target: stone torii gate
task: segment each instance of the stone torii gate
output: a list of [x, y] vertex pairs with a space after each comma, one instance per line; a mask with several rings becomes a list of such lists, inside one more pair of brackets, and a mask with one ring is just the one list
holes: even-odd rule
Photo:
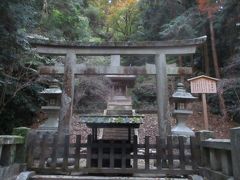
[[[40, 74], [64, 74], [64, 83], [61, 106], [58, 131], [59, 140], [63, 140], [64, 136], [69, 133], [69, 126], [72, 115], [74, 91], [74, 76], [77, 75], [134, 75], [147, 74], [156, 75], [157, 85], [158, 120], [159, 133], [160, 137], [165, 138], [170, 132], [170, 126], [168, 120], [169, 116], [168, 103], [168, 91], [167, 74], [191, 74], [191, 68], [180, 67], [176, 68], [168, 67], [166, 64], [166, 55], [178, 55], [191, 54], [195, 53], [197, 46], [198, 46], [206, 41], [206, 36], [205, 36], [194, 39], [184, 40], [164, 41], [142, 42], [110, 42], [102, 44], [82, 44], [76, 43], [56, 42], [44, 41], [35, 39], [31, 39], [30, 42], [39, 54], [52, 55], [60, 55], [66, 57], [65, 67], [49, 66], [41, 67], [39, 70]], [[87, 56], [88, 55], [94, 56], [109, 55], [155, 55], [155, 65], [148, 65], [140, 67], [102, 66], [91, 66], [76, 64], [77, 55]]]

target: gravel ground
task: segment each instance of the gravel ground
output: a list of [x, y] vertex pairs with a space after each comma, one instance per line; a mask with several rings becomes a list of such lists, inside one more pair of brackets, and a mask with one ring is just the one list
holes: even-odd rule
[[144, 120], [143, 124], [141, 126], [140, 124], [139, 133], [139, 141], [140, 143], [144, 143], [145, 136], [150, 136], [150, 143], [155, 143], [155, 137], [158, 136], [158, 128], [157, 115], [155, 114], [146, 114]]
[[[86, 126], [86, 124], [82, 123], [80, 123], [78, 118], [77, 115], [74, 115], [74, 116], [71, 123], [71, 131], [70, 129], [71, 134], [76, 135], [81, 135], [81, 138], [82, 142], [87, 142], [87, 137], [90, 133], [91, 135], [91, 129]], [[73, 136], [71, 140], [74, 141], [75, 141], [74, 137]]]
[[[229, 138], [229, 129], [235, 127], [240, 125], [231, 121], [227, 120], [222, 120], [220, 116], [211, 114], [209, 112], [209, 129], [213, 131], [214, 131], [216, 139], [217, 138]], [[144, 137], [146, 136], [150, 136], [150, 143], [155, 143], [155, 136], [158, 136], [158, 130], [157, 115], [155, 114], [146, 114], [142, 125], [140, 125], [139, 132], [139, 139], [140, 143], [144, 143]], [[189, 117], [186, 123], [193, 131], [196, 131], [204, 129], [203, 126], [203, 119], [202, 106], [200, 102], [195, 102], [192, 107], [193, 107], [193, 115]], [[87, 128], [88, 127], [84, 124], [80, 123], [78, 118], [77, 115], [75, 115], [71, 124], [72, 125], [71, 130], [72, 134], [79, 134], [81, 135], [84, 142], [86, 142], [87, 136], [87, 135], [91, 133], [91, 129]], [[175, 124], [175, 120], [171, 118], [171, 125], [174, 126]]]
[[[144, 121], [142, 125], [140, 125], [139, 132], [139, 140], [142, 144], [144, 141], [144, 137], [146, 136], [150, 136], [150, 142], [155, 142], [155, 136], [159, 135], [158, 134], [157, 117], [158, 116], [154, 114], [152, 115], [147, 114], [149, 115], [145, 115]], [[73, 135], [81, 134], [83, 142], [86, 142], [87, 138], [88, 135], [91, 134], [91, 129], [89, 128], [84, 124], [79, 122], [79, 120], [77, 117], [77, 115], [75, 115], [72, 122], [71, 123], [71, 131]], [[74, 141], [74, 137], [72, 140]]]
[[[229, 138], [230, 134], [230, 133], [229, 129], [235, 127], [240, 126], [240, 124], [238, 124], [230, 120], [222, 120], [220, 116], [212, 114], [208, 112], [209, 118], [209, 130], [214, 131], [215, 135], [216, 138], [220, 138], [222, 139]], [[144, 137], [146, 136], [150, 136], [150, 143], [154, 143], [155, 142], [155, 138], [158, 134], [157, 114], [146, 114], [142, 125], [140, 125], [139, 132], [139, 140], [142, 144], [144, 141]], [[193, 115], [188, 118], [187, 122], [186, 122], [188, 127], [189, 127], [194, 131], [203, 130], [203, 118], [202, 105], [200, 102], [196, 102], [192, 104], [193, 110]], [[74, 115], [73, 119], [71, 123], [71, 133], [75, 135], [79, 134], [81, 135], [84, 142], [86, 142], [87, 136], [89, 134], [91, 134], [91, 129], [89, 129], [86, 125], [79, 122], [78, 115]], [[32, 125], [31, 128], [35, 129], [39, 127], [39, 125], [43, 123], [44, 122], [39, 122]], [[171, 125], [175, 127], [175, 120], [171, 118]]]

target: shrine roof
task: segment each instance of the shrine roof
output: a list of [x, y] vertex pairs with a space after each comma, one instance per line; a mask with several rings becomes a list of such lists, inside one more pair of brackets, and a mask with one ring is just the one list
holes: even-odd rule
[[62, 90], [59, 88], [48, 88], [44, 89], [44, 90], [39, 93], [41, 94], [62, 94]]
[[85, 123], [89, 126], [102, 127], [112, 127], [110, 126], [121, 127], [128, 126], [139, 127], [139, 125], [143, 123], [143, 119], [144, 117], [143, 115], [125, 116], [122, 115], [118, 116], [109, 116], [91, 115], [88, 115], [84, 116], [80, 116], [80, 121], [81, 123]]

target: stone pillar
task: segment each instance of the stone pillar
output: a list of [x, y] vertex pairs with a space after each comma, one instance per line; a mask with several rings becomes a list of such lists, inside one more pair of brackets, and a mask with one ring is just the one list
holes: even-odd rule
[[232, 128], [230, 132], [231, 132], [231, 145], [232, 157], [232, 161], [233, 173], [234, 179], [239, 180], [240, 180], [240, 127], [236, 128]]
[[22, 163], [26, 161], [26, 152], [27, 154], [26, 147], [26, 143], [27, 137], [31, 129], [26, 127], [17, 127], [19, 128], [14, 128], [12, 134], [13, 135], [22, 136], [24, 139], [24, 144], [17, 144], [16, 147], [16, 156], [15, 161], [18, 163]]
[[[11, 165], [17, 161], [14, 160], [19, 160], [15, 157], [17, 156], [20, 155], [15, 153], [19, 153], [16, 149], [17, 145], [24, 145], [24, 138], [20, 136], [10, 135], [0, 135], [0, 145], [1, 149], [0, 156], [0, 166], [7, 166]], [[20, 162], [23, 163], [23, 161]]]
[[197, 144], [199, 147], [200, 148], [195, 150], [198, 151], [198, 159], [196, 160], [198, 165], [203, 166], [210, 166], [209, 157], [209, 152], [208, 152], [201, 147], [201, 141], [203, 141], [210, 138], [214, 138], [214, 133], [213, 131], [204, 130], [200, 131], [197, 131], [195, 134], [197, 142]]
[[76, 61], [76, 55], [74, 52], [70, 51], [69, 50], [66, 56], [64, 71], [64, 78], [63, 91], [61, 99], [61, 105], [59, 117], [58, 136], [59, 143], [64, 141], [64, 136], [68, 134], [69, 134], [70, 123], [72, 116], [73, 105], [74, 95], [74, 69]]
[[111, 55], [111, 62], [110, 66], [120, 66], [120, 55]]
[[0, 161], [2, 166], [9, 166], [13, 164], [14, 163], [16, 152], [15, 154], [16, 150], [16, 144], [5, 144], [2, 148], [2, 153]]
[[166, 55], [164, 54], [156, 54], [155, 56], [156, 72], [157, 90], [157, 94], [158, 114], [158, 120], [159, 132], [159, 136], [162, 138], [166, 138], [166, 136], [170, 134], [170, 125], [168, 119], [169, 121], [169, 116], [168, 97], [168, 84], [167, 80], [166, 63]]

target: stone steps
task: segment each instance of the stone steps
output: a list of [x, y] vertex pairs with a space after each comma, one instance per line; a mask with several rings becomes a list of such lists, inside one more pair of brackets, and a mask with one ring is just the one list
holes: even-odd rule
[[132, 105], [132, 101], [128, 100], [118, 100], [114, 101], [108, 101], [108, 105]]
[[107, 108], [108, 112], [110, 110], [132, 110], [132, 106], [130, 105], [108, 105]]
[[31, 177], [30, 180], [157, 180], [155, 179], [162, 180], [189, 180], [185, 178], [166, 178], [148, 177], [130, 177], [108, 176], [75, 176], [57, 175], [35, 175]]
[[123, 96], [116, 96], [112, 97], [110, 101], [114, 101], [115, 99], [115, 101], [122, 100], [131, 100], [131, 97]]
[[117, 101], [108, 101], [108, 105], [132, 105], [132, 102], [128, 100], [124, 101], [126, 100], [122, 101], [124, 100], [121, 100]]
[[[106, 115], [120, 115], [118, 116], [125, 115], [133, 115], [132, 105], [132, 101], [131, 97], [123, 96], [114, 96], [108, 102], [107, 106]], [[103, 134], [102, 139], [107, 140], [128, 140], [128, 129], [126, 128], [104, 128], [103, 130]], [[134, 133], [134, 129], [132, 129], [131, 132], [131, 138], [133, 137]]]

